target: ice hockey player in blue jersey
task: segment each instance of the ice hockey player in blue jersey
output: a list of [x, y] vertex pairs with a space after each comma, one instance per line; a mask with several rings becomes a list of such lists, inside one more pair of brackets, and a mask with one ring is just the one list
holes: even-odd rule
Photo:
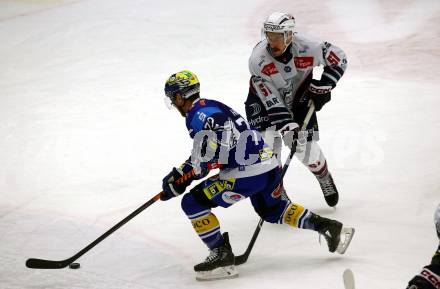
[[[439, 244], [437, 250], [432, 258], [431, 263], [423, 268], [420, 273], [410, 280], [407, 289], [440, 289], [440, 242]], [[434, 222], [436, 227], [437, 235], [440, 241], [440, 203], [435, 211], [434, 218]]]
[[[200, 84], [196, 75], [187, 70], [172, 74], [165, 83], [165, 90], [167, 106], [176, 108], [186, 120], [186, 125], [193, 142], [191, 156], [178, 168], [173, 168], [169, 174], [163, 178], [161, 200], [165, 201], [184, 193], [193, 180], [203, 180], [182, 197], [181, 206], [197, 234], [210, 250], [210, 254], [205, 261], [194, 266], [197, 280], [211, 280], [238, 277], [238, 272], [234, 265], [234, 254], [227, 238], [221, 234], [219, 221], [211, 209], [219, 206], [227, 208], [237, 202], [249, 197], [256, 212], [267, 222], [290, 225], [297, 228], [313, 230], [325, 236], [330, 253], [342, 248], [346, 249], [349, 243], [341, 234], [343, 227], [342, 223], [319, 216], [300, 205], [282, 197], [284, 190], [281, 182], [281, 169], [273, 153], [265, 143], [259, 132], [252, 130], [247, 122], [235, 111], [221, 102], [200, 98]], [[219, 169], [219, 173], [209, 178], [205, 178], [212, 169]], [[296, 137], [292, 134], [292, 140]]]

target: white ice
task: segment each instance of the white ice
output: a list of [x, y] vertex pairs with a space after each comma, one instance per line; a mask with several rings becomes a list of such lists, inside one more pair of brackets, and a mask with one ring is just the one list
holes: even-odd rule
[[[0, 288], [107, 288], [212, 288], [341, 289], [343, 269], [352, 268], [359, 289], [400, 289], [429, 261], [438, 244], [432, 217], [440, 198], [440, 83], [440, 2], [436, 0], [355, 1], [343, 0], [252, 1], [42, 0], [2, 0], [0, 9]], [[298, 161], [292, 162], [285, 183], [290, 197], [319, 214], [340, 220], [356, 229], [356, 234], [345, 256], [330, 254], [314, 232], [294, 230], [285, 226], [265, 224], [249, 260], [241, 267], [239, 279], [202, 283], [195, 281], [192, 266], [207, 257], [208, 251], [196, 235], [180, 207], [180, 198], [156, 203], [78, 260], [82, 264], [79, 270], [35, 270], [24, 267], [26, 259], [32, 257], [61, 260], [74, 254], [161, 190], [161, 179], [172, 167], [180, 164], [188, 156], [191, 145], [183, 120], [176, 111], [168, 111], [163, 102], [163, 87], [166, 77], [179, 70], [190, 69], [199, 75], [204, 97], [219, 99], [243, 113], [249, 78], [247, 60], [254, 45], [259, 41], [261, 22], [270, 13], [278, 10], [289, 11], [296, 17], [298, 30], [340, 46], [348, 54], [349, 68], [333, 94], [332, 100], [319, 114], [322, 146], [342, 197], [336, 210], [327, 207], [315, 179]], [[235, 254], [243, 252], [259, 219], [248, 201], [243, 201], [228, 209], [215, 209], [223, 230], [229, 232]]]

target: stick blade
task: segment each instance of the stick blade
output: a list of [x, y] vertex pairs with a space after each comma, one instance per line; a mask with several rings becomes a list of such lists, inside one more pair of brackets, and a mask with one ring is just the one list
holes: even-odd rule
[[26, 267], [36, 269], [61, 269], [66, 267], [71, 263], [67, 261], [66, 260], [62, 261], [56, 261], [33, 258], [31, 258], [26, 261]]
[[235, 256], [235, 265], [238, 266], [243, 264], [246, 263], [247, 259], [248, 259], [248, 255], [246, 254], [242, 254], [244, 255]]

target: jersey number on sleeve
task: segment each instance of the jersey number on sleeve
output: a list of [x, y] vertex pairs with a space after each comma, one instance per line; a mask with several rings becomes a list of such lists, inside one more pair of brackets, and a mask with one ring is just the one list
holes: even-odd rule
[[266, 97], [271, 94], [271, 92], [267, 86], [266, 86], [262, 83], [261, 83], [258, 85], [260, 90], [263, 94]]

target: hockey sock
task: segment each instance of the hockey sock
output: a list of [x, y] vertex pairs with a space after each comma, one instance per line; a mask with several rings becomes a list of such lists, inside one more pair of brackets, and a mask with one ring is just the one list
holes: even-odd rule
[[318, 178], [322, 178], [328, 175], [328, 169], [327, 164], [325, 159], [323, 159], [323, 161], [318, 160], [317, 162], [308, 165], [310, 171]]
[[225, 242], [220, 232], [220, 227], [219, 222], [216, 216], [208, 210], [189, 216], [188, 216], [196, 232], [205, 244], [211, 249], [213, 249], [219, 246]]
[[311, 172], [318, 178], [324, 177], [328, 175], [328, 171], [326, 159], [318, 144], [314, 140], [313, 142], [308, 143], [306, 151], [297, 155], [298, 159], [305, 165], [306, 165]]
[[310, 215], [310, 211], [302, 206], [298, 204], [294, 203], [290, 203], [285, 211], [283, 215], [283, 223], [284, 223], [296, 228], [309, 229], [314, 230], [314, 226], [309, 221]]

